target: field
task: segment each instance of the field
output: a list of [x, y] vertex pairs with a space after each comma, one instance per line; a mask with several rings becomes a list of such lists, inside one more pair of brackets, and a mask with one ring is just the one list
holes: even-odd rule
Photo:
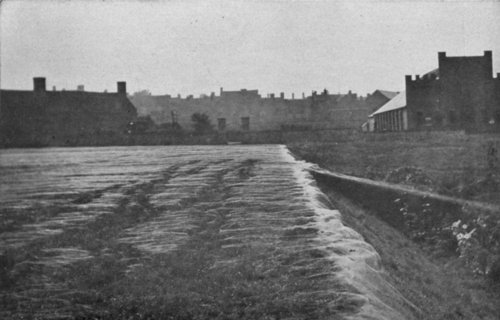
[[[283, 146], [193, 146], [31, 149], [6, 150], [1, 156], [0, 241], [0, 319], [324, 319], [345, 319], [360, 312], [374, 314], [383, 319], [400, 319], [407, 306], [397, 293], [374, 300], [366, 298], [374, 295], [371, 288], [385, 285], [384, 279], [364, 277], [364, 271], [376, 276], [380, 271], [368, 267], [367, 260], [376, 267], [379, 255], [360, 236], [342, 225], [338, 211], [316, 207], [314, 189], [301, 163], [293, 159]], [[394, 310], [385, 306], [392, 301], [398, 302]]]

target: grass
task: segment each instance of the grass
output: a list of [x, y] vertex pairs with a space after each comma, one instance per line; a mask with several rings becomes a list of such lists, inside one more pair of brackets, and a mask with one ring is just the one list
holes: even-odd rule
[[[298, 157], [335, 172], [407, 185], [419, 189], [500, 205], [499, 189], [500, 167], [495, 152], [491, 153], [491, 148], [500, 149], [500, 137], [492, 135], [466, 135], [462, 133], [449, 133], [431, 132], [427, 133], [328, 135], [312, 140], [307, 137], [288, 143], [289, 149]], [[405, 228], [398, 227], [386, 213], [364, 207], [334, 190], [326, 184], [319, 185], [343, 214], [344, 223], [356, 230], [377, 250], [387, 273], [387, 278], [403, 295], [420, 309], [423, 319], [498, 319], [500, 290], [499, 284], [490, 278], [480, 276], [467, 266], [457, 252], [457, 241], [449, 230], [447, 237], [444, 226], [445, 218], [437, 212], [415, 211], [406, 218]], [[497, 223], [488, 224], [488, 238], [498, 239], [498, 218], [489, 214], [486, 218]], [[469, 221], [476, 221], [483, 213], [465, 211]], [[491, 251], [498, 252], [498, 244], [487, 248]], [[397, 204], [392, 202], [388, 204], [380, 203], [380, 207]], [[438, 228], [440, 237], [432, 237]], [[412, 222], [412, 218], [419, 219]]]
[[[190, 198], [186, 198], [174, 207], [154, 208], [149, 201], [149, 195], [160, 185], [166, 184], [172, 176], [177, 174], [174, 167], [157, 180], [126, 187], [126, 195], [111, 212], [102, 215], [82, 228], [65, 229], [62, 233], [45, 238], [20, 250], [4, 251], [2, 270], [3, 278], [0, 313], [9, 318], [51, 318], [55, 317], [83, 319], [329, 319], [342, 319], [346, 315], [355, 313], [364, 302], [346, 297], [345, 292], [352, 292], [352, 288], [328, 275], [335, 271], [323, 250], [303, 245], [318, 230], [300, 227], [309, 220], [307, 216], [297, 216], [296, 224], [285, 221], [286, 227], [279, 237], [277, 245], [258, 240], [248, 244], [241, 240], [236, 240], [237, 245], [232, 247], [221, 231], [222, 227], [234, 221], [235, 209], [223, 206], [224, 200], [231, 196], [231, 188], [225, 183], [224, 176], [230, 172], [241, 182], [254, 176], [258, 161], [248, 160], [217, 172], [210, 183]], [[153, 254], [138, 250], [131, 245], [119, 241], [120, 234], [126, 229], [164, 214], [166, 211], [185, 210], [192, 225], [187, 240], [171, 251]], [[44, 249], [75, 247], [89, 252], [90, 257], [62, 266], [32, 263], [46, 256]], [[76, 202], [88, 202], [91, 197], [99, 197], [99, 193], [88, 193], [76, 198]], [[255, 230], [255, 237], [265, 236], [265, 231]], [[249, 218], [242, 212], [242, 219]]]
[[497, 319], [500, 312], [498, 301], [500, 294], [500, 286], [482, 277], [478, 277], [465, 267], [456, 256], [430, 254], [415, 243], [407, 238], [403, 233], [377, 218], [375, 214], [371, 213], [343, 196], [328, 188], [320, 185], [323, 190], [342, 213], [344, 223], [359, 232], [380, 254], [387, 280], [407, 299], [417, 306], [420, 311], [420, 318], [441, 320], [448, 319]]
[[500, 137], [496, 135], [467, 135], [460, 133], [448, 133], [432, 132], [424, 133], [353, 134], [349, 136], [337, 136], [325, 135], [322, 139], [293, 141], [287, 144], [290, 150], [297, 156], [307, 161], [316, 163], [325, 168], [337, 172], [377, 180], [386, 180], [391, 182], [405, 184], [421, 189], [464, 198], [493, 203], [500, 203], [500, 163], [497, 156], [487, 156], [492, 145], [496, 150], [500, 150]]

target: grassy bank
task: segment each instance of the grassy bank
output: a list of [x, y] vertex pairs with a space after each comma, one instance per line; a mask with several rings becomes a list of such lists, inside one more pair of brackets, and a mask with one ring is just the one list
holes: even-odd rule
[[451, 319], [497, 319], [500, 312], [498, 301], [500, 294], [500, 287], [486, 278], [477, 276], [468, 268], [464, 266], [459, 258], [454, 256], [447, 256], [431, 255], [418, 244], [412, 241], [403, 233], [377, 217], [375, 213], [369, 211], [324, 185], [319, 184], [321, 188], [333, 203], [342, 213], [344, 224], [354, 229], [363, 235], [364, 239], [374, 247], [380, 255], [387, 279], [402, 295], [418, 308], [421, 319], [434, 319], [438, 320]]
[[[426, 319], [498, 319], [499, 278], [500, 236], [500, 216], [494, 212], [482, 212], [465, 207], [460, 209], [461, 220], [434, 210], [426, 203], [418, 207], [404, 202], [401, 197], [382, 203], [385, 199], [377, 199], [377, 208], [364, 207], [346, 194], [342, 194], [328, 185], [321, 185], [323, 190], [341, 211], [345, 223], [359, 232], [380, 254], [390, 282], [406, 297], [421, 309]], [[303, 137], [287, 144], [291, 151], [298, 157], [317, 164], [329, 170], [350, 175], [405, 185], [418, 189], [499, 205], [499, 166], [496, 151], [500, 146], [500, 137], [492, 135], [468, 135], [459, 132], [453, 133], [426, 132], [422, 133], [381, 134], [342, 133], [338, 132], [312, 137]], [[399, 228], [385, 208], [394, 208], [395, 213], [402, 223]]]
[[289, 140], [288, 147], [297, 156], [310, 162], [317, 163], [322, 167], [333, 171], [356, 176], [402, 184], [447, 195], [493, 203], [500, 203], [500, 165], [496, 151], [500, 150], [500, 135], [469, 135], [459, 132], [402, 133], [372, 134], [350, 133], [332, 133], [326, 132], [323, 136], [305, 137], [301, 139]]

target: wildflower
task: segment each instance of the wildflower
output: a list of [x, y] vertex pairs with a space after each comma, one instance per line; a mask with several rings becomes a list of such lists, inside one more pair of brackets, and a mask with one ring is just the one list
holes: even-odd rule
[[452, 224], [452, 228], [458, 228], [461, 222], [461, 220], [458, 220], [453, 223]]
[[467, 239], [470, 239], [472, 235], [476, 230], [475, 227], [473, 230], [468, 233], [467, 233], [463, 236]]
[[463, 224], [462, 227], [463, 229], [467, 229], [468, 227], [468, 225], [467, 224]]

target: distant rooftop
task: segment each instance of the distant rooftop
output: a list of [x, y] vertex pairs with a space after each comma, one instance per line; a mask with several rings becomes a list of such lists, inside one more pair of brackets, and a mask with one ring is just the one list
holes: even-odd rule
[[376, 111], [370, 115], [370, 117], [375, 115], [389, 111], [400, 109], [406, 107], [406, 93], [407, 92], [403, 91], [402, 92], [398, 94], [392, 99], [385, 104]]
[[389, 99], [392, 99], [398, 95], [398, 92], [389, 91], [383, 90], [375, 90], [378, 91], [383, 95]]

